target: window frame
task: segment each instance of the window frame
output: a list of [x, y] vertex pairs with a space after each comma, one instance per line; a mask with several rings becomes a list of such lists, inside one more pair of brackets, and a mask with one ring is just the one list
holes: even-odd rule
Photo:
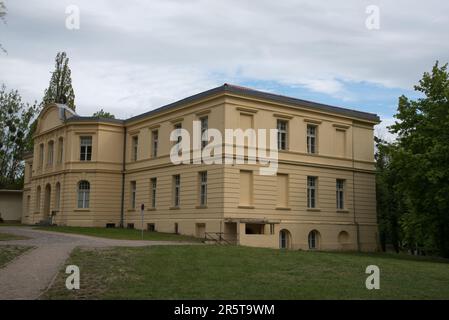
[[[90, 206], [90, 182], [86, 180], [80, 180], [77, 184], [77, 208], [80, 209], [88, 209]], [[81, 207], [80, 205], [81, 202]]]
[[[93, 137], [91, 136], [80, 136], [80, 161], [92, 161], [92, 153]], [[89, 141], [91, 143], [85, 143], [85, 141]], [[84, 147], [84, 151], [83, 149]]]
[[203, 171], [199, 172], [199, 205], [202, 206], [207, 206], [207, 200], [208, 178], [207, 171]]
[[131, 138], [131, 161], [136, 162], [138, 159], [138, 149], [139, 139], [138, 135], [133, 135]]
[[[318, 126], [313, 124], [307, 124], [307, 132], [306, 137], [307, 153], [310, 154], [317, 154], [318, 152], [318, 142], [317, 144], [318, 138], [317, 140], [318, 134]], [[313, 129], [313, 133], [310, 132], [312, 131], [308, 129]]]
[[135, 180], [131, 181], [130, 182], [130, 205], [131, 209], [135, 210], [136, 208], [136, 200], [137, 188], [137, 184]]
[[156, 204], [157, 188], [157, 178], [155, 177], [150, 179], [150, 183], [151, 199], [151, 208], [154, 209], [156, 208]]
[[316, 209], [317, 207], [317, 194], [318, 194], [317, 190], [318, 178], [315, 176], [307, 176], [307, 208], [310, 209]]
[[336, 179], [336, 204], [337, 210], [344, 210], [345, 208], [345, 184], [346, 184], [344, 179]]
[[[201, 150], [205, 148], [209, 141], [208, 140], [210, 139], [204, 140], [202, 139], [203, 137], [203, 133], [209, 129], [209, 128], [208, 124], [209, 120], [208, 116], [203, 116], [199, 118], [201, 124]], [[204, 125], [205, 123], [205, 127]]]
[[178, 208], [180, 207], [180, 198], [181, 178], [180, 174], [177, 174], [172, 176], [173, 182], [172, 180], [173, 186], [173, 207]]
[[158, 153], [159, 132], [159, 130], [156, 129], [151, 131], [151, 140], [152, 138], [151, 145], [151, 156], [152, 158], [156, 158]]
[[[278, 131], [277, 138], [277, 144], [278, 150], [288, 150], [288, 126], [289, 128], [288, 120], [281, 119], [277, 119], [277, 122], [276, 127]], [[281, 128], [283, 124], [286, 125], [284, 129]]]

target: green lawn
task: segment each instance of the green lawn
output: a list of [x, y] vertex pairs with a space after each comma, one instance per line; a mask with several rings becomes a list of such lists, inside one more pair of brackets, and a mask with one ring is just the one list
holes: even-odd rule
[[9, 245], [3, 246], [4, 245], [0, 246], [0, 268], [1, 268], [7, 263], [28, 250], [32, 248], [33, 247], [27, 246], [21, 246]]
[[[135, 229], [117, 228], [84, 227], [51, 226], [52, 227], [37, 227], [34, 229], [42, 230], [86, 235], [91, 236], [114, 239], [131, 240], [141, 240], [141, 231]], [[197, 238], [192, 237], [168, 233], [152, 232], [144, 231], [144, 240], [165, 241], [181, 241], [198, 242], [202, 240]]]
[[20, 236], [12, 234], [1, 232], [0, 233], [0, 241], [15, 240], [22, 240], [29, 239], [29, 238], [22, 236]]
[[[231, 246], [157, 246], [153, 247], [99, 249], [98, 250], [76, 249], [66, 264], [74, 264], [80, 267], [81, 289], [70, 291], [65, 288], [65, 280], [67, 276], [62, 269], [56, 281], [45, 297], [49, 299], [449, 299], [449, 263], [445, 261], [430, 261], [386, 254], [367, 254], [288, 251]], [[367, 265], [378, 265], [381, 271], [380, 280], [380, 290], [366, 290], [365, 285], [366, 276], [365, 271]]]

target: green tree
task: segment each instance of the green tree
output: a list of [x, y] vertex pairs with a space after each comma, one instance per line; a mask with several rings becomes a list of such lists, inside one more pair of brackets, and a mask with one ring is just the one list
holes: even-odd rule
[[31, 104], [22, 102], [21, 97], [17, 91], [12, 90], [7, 92], [5, 85], [0, 86], [0, 122], [2, 125], [2, 129], [0, 132], [0, 188], [19, 189], [23, 187], [23, 174], [24, 172], [23, 153], [30, 150], [29, 138], [31, 123], [35, 117], [38, 109], [37, 103]]
[[389, 147], [390, 167], [394, 172], [395, 180], [389, 183], [403, 203], [400, 223], [405, 243], [410, 247], [423, 248], [427, 251], [435, 251], [445, 257], [449, 257], [449, 74], [447, 70], [447, 64], [440, 67], [437, 61], [431, 72], [425, 72], [415, 90], [421, 93], [423, 97], [416, 100], [411, 100], [404, 96], [400, 97], [396, 116], [398, 120], [391, 127], [391, 132], [397, 134], [397, 142]]
[[94, 113], [93, 116], [93, 117], [102, 118], [111, 119], [115, 119], [115, 116], [112, 114], [108, 112], [106, 112], [102, 109], [100, 109], [100, 110]]
[[74, 91], [72, 85], [71, 75], [71, 71], [68, 65], [69, 59], [65, 52], [59, 52], [56, 57], [55, 62], [55, 71], [53, 71], [49, 86], [45, 91], [44, 96], [42, 103], [44, 105], [55, 102], [56, 103], [64, 103], [70, 108], [75, 111], [75, 96]]

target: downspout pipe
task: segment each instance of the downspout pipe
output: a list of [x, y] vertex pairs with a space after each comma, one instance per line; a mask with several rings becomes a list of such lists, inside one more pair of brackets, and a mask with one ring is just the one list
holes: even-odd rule
[[121, 196], [121, 203], [120, 224], [120, 228], [124, 228], [124, 206], [125, 186], [125, 180], [126, 160], [126, 156], [127, 134], [127, 130], [126, 126], [124, 126], [123, 147], [122, 171], [122, 175]]

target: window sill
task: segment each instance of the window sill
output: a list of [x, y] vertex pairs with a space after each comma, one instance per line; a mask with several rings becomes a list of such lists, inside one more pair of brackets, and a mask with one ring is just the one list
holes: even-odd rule
[[252, 205], [239, 205], [238, 208], [245, 209], [253, 209], [256, 208]]
[[178, 210], [181, 208], [179, 207], [171, 207], [168, 209], [173, 210]]
[[154, 208], [148, 208], [147, 211], [155, 211], [158, 209]]
[[208, 208], [207, 205], [198, 205], [197, 204], [196, 209], [207, 209]]
[[78, 208], [73, 211], [77, 212], [90, 212], [90, 209], [86, 208]]
[[319, 212], [322, 210], [318, 208], [307, 208], [307, 211], [314, 212]]
[[339, 213], [349, 213], [349, 210], [345, 209], [337, 209], [336, 212]]
[[135, 209], [128, 209], [127, 212], [134, 212], [137, 210]]
[[287, 210], [287, 211], [292, 209], [288, 207], [276, 207], [276, 210]]

